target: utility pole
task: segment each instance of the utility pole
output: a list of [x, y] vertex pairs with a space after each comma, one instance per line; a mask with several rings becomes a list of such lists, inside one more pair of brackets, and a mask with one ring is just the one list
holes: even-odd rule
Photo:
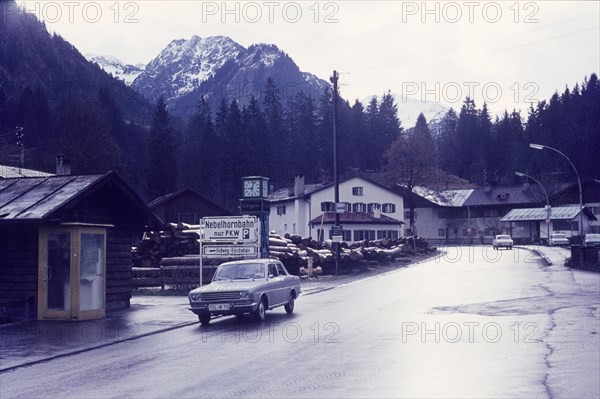
[[[338, 88], [338, 81], [339, 75], [335, 69], [331, 78], [330, 79], [333, 84], [333, 162], [334, 184], [334, 197], [335, 223], [336, 229], [340, 222], [337, 206], [339, 202], [339, 186], [338, 163], [337, 155], [338, 150], [337, 135], [337, 128], [336, 124], [337, 114]], [[340, 275], [340, 246], [338, 242], [335, 242], [335, 262], [336, 274]]]

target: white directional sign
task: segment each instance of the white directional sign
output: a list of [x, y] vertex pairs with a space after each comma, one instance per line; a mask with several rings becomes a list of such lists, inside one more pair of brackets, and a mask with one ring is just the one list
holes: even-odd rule
[[203, 254], [208, 257], [212, 256], [219, 257], [236, 256], [244, 257], [248, 256], [250, 257], [254, 257], [258, 255], [258, 245], [207, 245], [203, 247]]
[[201, 223], [203, 227], [204, 235], [203, 242], [230, 242], [255, 243], [259, 241], [259, 228], [260, 224], [256, 216], [232, 216], [230, 217], [207, 217], [202, 219]]

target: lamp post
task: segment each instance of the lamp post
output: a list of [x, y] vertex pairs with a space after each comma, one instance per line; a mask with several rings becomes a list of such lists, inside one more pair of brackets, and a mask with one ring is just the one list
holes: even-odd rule
[[546, 198], [546, 203], [547, 201], [546, 207], [547, 215], [546, 219], [547, 227], [547, 234], [548, 244], [551, 244], [549, 243], [550, 235], [550, 222], [551, 210], [549, 202], [549, 198], [547, 192], [541, 183], [536, 179], [531, 176], [521, 172], [515, 171], [515, 175], [521, 177], [526, 177], [532, 180], [538, 184], [542, 189]]
[[568, 157], [563, 153], [557, 149], [549, 146], [538, 144], [530, 143], [529, 146], [534, 149], [539, 150], [548, 149], [556, 152], [562, 156], [568, 161], [572, 168], [575, 173], [577, 179], [579, 192], [579, 237], [579, 238], [583, 244], [583, 201], [581, 181], [578, 173], [574, 165]]

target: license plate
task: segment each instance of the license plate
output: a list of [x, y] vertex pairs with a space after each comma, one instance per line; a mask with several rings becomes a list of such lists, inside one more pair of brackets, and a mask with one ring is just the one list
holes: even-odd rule
[[209, 311], [225, 311], [230, 309], [230, 304], [209, 304], [209, 308], [208, 306]]

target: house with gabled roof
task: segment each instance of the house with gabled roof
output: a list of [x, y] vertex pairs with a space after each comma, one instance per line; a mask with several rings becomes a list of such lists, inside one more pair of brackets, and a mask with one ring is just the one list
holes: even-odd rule
[[[339, 185], [339, 201], [337, 209], [341, 225], [344, 231], [343, 240], [349, 242], [361, 241], [367, 239], [396, 238], [404, 236], [402, 231], [404, 208], [404, 201], [402, 196], [385, 185], [365, 176], [358, 175], [341, 179]], [[277, 233], [296, 235], [322, 240], [330, 239], [332, 228], [335, 224], [336, 205], [334, 201], [334, 183], [305, 184], [303, 176], [295, 176], [294, 187], [280, 189], [269, 195], [270, 206], [269, 229]]]
[[179, 191], [162, 196], [155, 199], [148, 203], [148, 207], [159, 217], [166, 222], [198, 224], [201, 218], [209, 216], [230, 216], [231, 212], [210, 200], [199, 193], [189, 188], [186, 188]]
[[145, 229], [160, 229], [163, 223], [115, 172], [96, 175], [65, 175], [0, 179], [0, 322], [24, 319], [53, 319], [76, 320], [102, 318], [107, 311], [129, 307], [132, 290], [132, 270], [131, 247]]
[[398, 185], [397, 190], [415, 203], [415, 218], [416, 234], [434, 243], [485, 243], [490, 242], [494, 235], [504, 231], [500, 219], [513, 209], [545, 205], [545, 196], [539, 187], [526, 184], [521, 186], [488, 186], [465, 189], [443, 190], [438, 191], [422, 187], [414, 187], [410, 193], [405, 187]]

